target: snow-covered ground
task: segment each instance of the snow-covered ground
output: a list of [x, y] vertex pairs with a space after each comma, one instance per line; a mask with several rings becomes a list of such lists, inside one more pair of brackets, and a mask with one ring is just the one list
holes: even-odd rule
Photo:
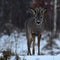
[[[38, 50], [37, 47], [38, 49], [37, 44], [37, 37], [34, 39], [36, 39], [35, 44], [35, 51], [36, 49], [34, 57], [33, 55], [31, 56], [27, 56], [27, 40], [24, 32], [23, 34], [22, 32], [18, 34], [16, 31], [15, 33], [11, 33], [11, 35], [10, 36], [6, 35], [2, 35], [0, 38], [0, 51], [5, 51], [3, 50], [11, 49], [11, 51], [18, 54], [20, 59], [23, 60], [24, 59], [29, 60], [33, 60], [31, 59], [36, 60], [59, 60], [60, 59], [59, 55], [60, 57], [60, 48], [59, 50], [60, 46], [60, 38], [53, 39], [55, 40], [53, 41], [57, 44], [55, 45], [53, 45], [52, 49], [44, 49], [44, 47], [48, 44], [49, 38], [49, 37], [45, 35], [48, 35], [44, 33], [44, 35], [43, 33], [41, 38], [40, 45], [40, 52], [44, 54], [45, 55], [43, 55], [38, 56], [37, 54]], [[15, 60], [15, 56], [11, 56], [10, 60]], [[52, 52], [54, 55], [55, 56], [51, 55]], [[0, 57], [2, 54], [3, 53], [0, 53]], [[46, 36], [46, 37], [45, 38], [45, 36]], [[48, 45], [48, 47], [49, 47], [49, 46]], [[31, 48], [32, 50], [32, 47]], [[58, 49], [58, 47], [59, 47], [59, 48]], [[57, 54], [56, 55], [56, 53], [57, 53]], [[50, 53], [50, 52], [51, 52], [51, 53]]]

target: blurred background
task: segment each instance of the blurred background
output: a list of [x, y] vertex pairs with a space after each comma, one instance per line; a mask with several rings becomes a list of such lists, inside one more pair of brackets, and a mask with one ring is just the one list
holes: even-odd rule
[[[31, 16], [27, 16], [29, 15], [25, 12], [27, 12], [29, 8], [33, 7], [33, 5], [35, 2], [36, 1], [38, 3], [40, 2], [43, 7], [47, 9], [46, 20], [46, 30], [48, 31], [43, 32], [40, 43], [40, 49], [41, 55], [59, 55], [60, 57], [60, 32], [59, 34], [60, 30], [59, 32], [60, 28], [60, 0], [4, 0], [0, 0], [0, 54], [3, 53], [2, 56], [3, 54], [3, 58], [7, 58], [5, 59], [7, 60], [8, 57], [12, 55], [17, 57], [16, 58], [16, 59], [17, 60], [17, 58], [20, 58], [17, 56], [21, 55], [22, 56], [26, 56], [27, 54], [27, 41], [25, 31], [25, 21]], [[36, 44], [36, 52], [37, 50], [37, 42]], [[53, 32], [57, 34], [55, 36], [53, 33]], [[55, 32], [58, 31], [58, 34]], [[36, 54], [37, 56], [37, 51]], [[13, 60], [12, 58], [11, 60]], [[37, 38], [36, 39], [37, 41]], [[47, 56], [46, 57], [47, 59]], [[1, 60], [1, 57], [0, 59]]]
[[[11, 32], [11, 30], [12, 28], [17, 28], [20, 29], [21, 32], [24, 29], [24, 23], [25, 23], [25, 21], [27, 20], [28, 17], [27, 17], [27, 13], [26, 12], [28, 10], [28, 8], [30, 8], [32, 3], [33, 3], [34, 0], [0, 0], [0, 34], [1, 32], [5, 32], [8, 33]], [[54, 10], [55, 10], [54, 7], [55, 5], [54, 2], [55, 2], [55, 0], [39, 0], [42, 3], [42, 5], [44, 5], [45, 8], [47, 8], [47, 19], [46, 19], [46, 24], [48, 24], [46, 25], [47, 26], [47, 30], [52, 30], [54, 28]], [[57, 4], [56, 4], [57, 8], [56, 8], [57, 9], [56, 16], [57, 16], [56, 22], [57, 24], [56, 25], [58, 26], [56, 28], [57, 30], [60, 30], [60, 0], [57, 0]], [[44, 5], [44, 4], [46, 4]], [[45, 5], [47, 5], [45, 6]], [[8, 24], [8, 25], [7, 25]], [[7, 32], [6, 31], [7, 31]]]

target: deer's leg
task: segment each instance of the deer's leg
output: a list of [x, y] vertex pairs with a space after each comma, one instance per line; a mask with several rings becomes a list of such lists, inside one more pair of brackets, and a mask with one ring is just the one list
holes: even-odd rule
[[30, 47], [30, 43], [28, 43], [28, 51], [27, 55], [31, 55]]
[[35, 33], [32, 33], [33, 39], [33, 51], [32, 49], [33, 52], [33, 56], [35, 53]]
[[38, 37], [38, 55], [40, 55], [40, 42], [41, 34], [39, 32]]

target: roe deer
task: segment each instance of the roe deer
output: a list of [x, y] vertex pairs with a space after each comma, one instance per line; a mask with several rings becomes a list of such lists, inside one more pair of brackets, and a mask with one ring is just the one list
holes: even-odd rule
[[38, 55], [40, 55], [40, 43], [41, 33], [43, 32], [44, 28], [44, 22], [45, 18], [44, 15], [46, 11], [47, 10], [41, 7], [35, 9], [34, 10], [32, 9], [28, 12], [32, 13], [31, 18], [28, 19], [25, 23], [26, 32], [27, 42], [28, 50], [27, 55], [31, 55], [30, 46], [31, 48], [31, 44], [33, 41], [33, 51], [32, 49], [33, 52], [33, 56], [35, 53], [35, 47], [34, 49], [35, 45], [35, 36], [39, 37], [38, 38]]

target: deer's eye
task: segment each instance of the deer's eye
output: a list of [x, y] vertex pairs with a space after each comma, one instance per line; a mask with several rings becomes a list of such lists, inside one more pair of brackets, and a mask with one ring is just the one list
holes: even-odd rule
[[39, 17], [42, 18], [42, 17], [43, 16]]
[[43, 11], [40, 11], [40, 13], [43, 13]]

